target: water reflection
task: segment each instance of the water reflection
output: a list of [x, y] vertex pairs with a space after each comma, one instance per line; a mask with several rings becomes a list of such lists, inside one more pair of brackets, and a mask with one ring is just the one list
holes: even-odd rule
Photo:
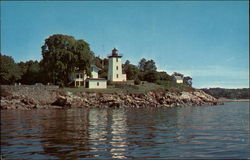
[[126, 114], [124, 110], [112, 110], [114, 111], [110, 112], [112, 118], [111, 133], [112, 137], [111, 144], [112, 147], [110, 151], [112, 155], [112, 158], [118, 158], [120, 159], [127, 158], [126, 156], [127, 146], [127, 142], [126, 138], [127, 132], [127, 124], [126, 120], [127, 120]]
[[75, 108], [67, 110], [48, 110], [26, 111], [1, 111], [1, 148], [4, 158], [9, 159], [21, 158], [22, 159], [52, 159], [56, 158], [61, 159], [72, 159], [87, 158], [91, 159], [102, 158], [110, 159], [147, 158], [192, 158], [233, 157], [249, 157], [249, 152], [245, 149], [249, 147], [249, 121], [244, 121], [249, 115], [249, 109], [247, 110], [246, 106], [238, 106], [239, 110], [231, 109], [233, 106], [228, 106], [206, 107], [188, 107], [182, 108], [160, 109], [97, 109]]
[[[79, 155], [79, 152], [88, 152], [92, 150], [88, 146], [89, 144], [88, 139], [89, 135], [88, 130], [89, 126], [88, 125], [88, 110], [69, 110], [65, 111], [61, 110], [60, 111], [56, 110], [52, 110], [50, 115], [45, 118], [41, 123], [42, 127], [42, 133], [43, 141], [42, 139], [43, 152], [45, 152], [40, 154], [46, 154], [51, 156], [55, 156], [60, 159], [77, 159]], [[81, 157], [92, 157], [89, 155], [81, 155]]]
[[103, 155], [97, 155], [99, 156], [103, 156], [109, 158], [126, 158], [125, 153], [127, 146], [126, 137], [125, 139], [127, 129], [126, 124], [126, 115], [124, 110], [117, 110], [97, 109], [93, 109], [89, 111], [89, 140], [91, 144], [92, 148], [93, 151], [101, 153], [106, 153]]

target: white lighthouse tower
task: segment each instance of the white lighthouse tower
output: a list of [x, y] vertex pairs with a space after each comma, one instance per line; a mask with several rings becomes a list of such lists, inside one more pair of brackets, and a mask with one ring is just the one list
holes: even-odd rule
[[117, 82], [126, 81], [126, 74], [122, 74], [122, 63], [121, 59], [122, 55], [117, 53], [118, 50], [115, 48], [111, 51], [113, 52], [109, 55], [108, 56], [109, 60], [108, 73], [108, 80], [112, 81], [113, 82]]

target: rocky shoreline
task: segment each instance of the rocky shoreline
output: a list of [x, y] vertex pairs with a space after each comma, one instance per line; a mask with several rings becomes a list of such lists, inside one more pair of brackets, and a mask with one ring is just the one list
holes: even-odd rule
[[158, 91], [151, 91], [147, 93], [133, 93], [123, 92], [107, 93], [85, 92], [79, 92], [73, 93], [68, 91], [64, 91], [55, 87], [49, 86], [15, 86], [1, 85], [1, 109], [22, 109], [26, 110], [35, 109], [58, 108], [81, 107], [91, 107], [89, 108], [97, 107], [101, 108], [120, 107], [133, 107], [137, 108], [146, 107], [167, 107], [190, 106], [197, 106], [218, 105], [222, 104], [222, 102], [200, 90], [178, 92]]

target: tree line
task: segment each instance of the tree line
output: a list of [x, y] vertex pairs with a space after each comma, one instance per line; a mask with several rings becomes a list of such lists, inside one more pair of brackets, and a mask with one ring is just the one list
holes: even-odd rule
[[[16, 82], [19, 82], [23, 84], [45, 83], [50, 83], [60, 85], [65, 85], [67, 86], [71, 84], [69, 77], [72, 72], [81, 71], [85, 71], [89, 77], [91, 73], [91, 65], [94, 64], [101, 69], [99, 72], [99, 76], [103, 78], [107, 78], [108, 68], [108, 58], [101, 59], [100, 57], [95, 56], [93, 51], [91, 51], [89, 44], [83, 40], [78, 40], [71, 36], [59, 34], [55, 34], [47, 38], [41, 48], [42, 52], [42, 61], [29, 61], [16, 63], [12, 57], [5, 55], [1, 54], [1, 73], [0, 84], [12, 84]], [[131, 64], [129, 60], [125, 61], [123, 65], [123, 70], [127, 75], [127, 80], [134, 80], [136, 84], [140, 84], [142, 80], [154, 83], [162, 84], [166, 82], [171, 82], [175, 81], [173, 77], [177, 75], [182, 77], [185, 85], [192, 86], [192, 77], [184, 77], [184, 75], [180, 73], [176, 73], [170, 75], [165, 72], [158, 72], [154, 60], [147, 60], [143, 57], [138, 63], [138, 65]]]
[[215, 97], [215, 98], [219, 98], [236, 99], [249, 99], [250, 97], [250, 90], [249, 88], [235, 89], [216, 88], [208, 88], [210, 89], [205, 88], [203, 89], [201, 89], [205, 92]]

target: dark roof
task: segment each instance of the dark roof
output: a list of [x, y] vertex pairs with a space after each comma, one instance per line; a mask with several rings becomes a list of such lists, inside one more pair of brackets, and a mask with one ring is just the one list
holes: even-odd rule
[[100, 68], [95, 65], [91, 65], [92, 68], [96, 68], [98, 70], [102, 70]]
[[108, 55], [108, 58], [117, 57], [117, 58], [121, 58], [123, 56], [121, 55]]
[[175, 79], [178, 80], [183, 80], [183, 77], [179, 76], [175, 76]]
[[115, 48], [111, 51], [114, 52], [119, 51]]
[[109, 55], [108, 54], [108, 58], [115, 57], [121, 58], [123, 55], [117, 53], [118, 50], [115, 48], [111, 51], [113, 52]]

